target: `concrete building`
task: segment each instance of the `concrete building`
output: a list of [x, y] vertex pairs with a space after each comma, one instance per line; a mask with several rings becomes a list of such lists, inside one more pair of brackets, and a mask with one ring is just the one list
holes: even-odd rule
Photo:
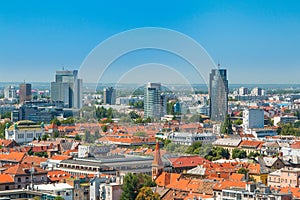
[[123, 191], [122, 189], [122, 185], [118, 183], [104, 183], [100, 184], [100, 200], [119, 200]]
[[78, 148], [78, 157], [81, 158], [86, 158], [92, 156], [94, 157], [107, 156], [107, 154], [110, 150], [109, 146], [99, 146], [83, 145], [79, 145]]
[[172, 132], [168, 134], [168, 139], [172, 141], [173, 143], [183, 145], [191, 145], [195, 142], [200, 141], [204, 143], [210, 143], [214, 142], [217, 138], [215, 137], [217, 136], [210, 132], [202, 133], [198, 133], [180, 132]]
[[248, 95], [248, 88], [242, 87], [240, 87], [238, 91], [238, 94], [241, 95]]
[[251, 95], [258, 96], [264, 96], [265, 94], [264, 95], [264, 90], [262, 88], [256, 87], [252, 89], [251, 94]]
[[209, 87], [210, 105], [210, 119], [213, 121], [217, 121], [222, 122], [225, 118], [225, 117], [228, 112], [228, 86], [227, 73], [226, 69], [213, 69], [210, 74], [209, 81]]
[[101, 183], [105, 183], [107, 179], [105, 177], [101, 177], [100, 179], [99, 174], [98, 172], [97, 175], [97, 176], [91, 179], [89, 182], [90, 188], [89, 186], [90, 196], [90, 200], [97, 200], [102, 198], [100, 198], [100, 194], [101, 192], [99, 191], [100, 185]]
[[64, 102], [64, 106], [68, 108], [75, 108], [80, 109], [82, 106], [82, 79], [78, 79], [78, 71], [76, 70], [68, 71], [70, 70], [64, 70], [62, 71], [56, 71], [55, 80], [55, 82], [51, 82], [51, 99], [56, 102], [58, 101], [62, 101]]
[[20, 121], [16, 122], [12, 125], [9, 127], [7, 126], [5, 130], [5, 139], [10, 140], [14, 140], [19, 144], [32, 142], [34, 138], [39, 139], [37, 138], [42, 138], [42, 137], [45, 133], [43, 122], [41, 125], [39, 125], [32, 121], [26, 120], [22, 121]]
[[116, 103], [116, 90], [112, 87], [107, 87], [109, 88], [104, 88], [103, 91], [103, 104], [115, 105]]
[[278, 116], [274, 117], [274, 126], [276, 126], [279, 124], [277, 123], [283, 124], [294, 123], [299, 119], [295, 116]]
[[259, 183], [255, 184], [254, 183], [253, 183], [246, 184], [246, 187], [226, 187], [228, 188], [222, 190], [221, 194], [216, 194], [216, 198], [214, 199], [221, 200], [292, 200], [293, 198], [292, 194], [290, 193], [280, 193], [273, 191], [268, 187], [263, 184]]
[[269, 173], [268, 178], [268, 186], [276, 188], [295, 187], [299, 187], [300, 179], [299, 180], [300, 172], [300, 168], [299, 168], [285, 167], [287, 168], [280, 169], [271, 173]]
[[64, 200], [74, 200], [74, 188], [70, 185], [66, 183], [59, 183], [55, 184], [45, 184], [35, 185], [34, 188], [37, 191], [46, 192], [44, 193], [46, 194], [42, 195], [42, 199], [53, 199], [57, 196], [61, 196]]
[[148, 83], [145, 88], [144, 93], [144, 118], [146, 118], [151, 117], [149, 118], [159, 119], [166, 114], [166, 100], [165, 95], [161, 94], [161, 84], [159, 83]]
[[17, 97], [16, 88], [13, 86], [10, 85], [8, 86], [4, 89], [4, 98], [9, 99], [16, 99]]
[[248, 130], [248, 129], [259, 128], [264, 128], [264, 111], [261, 109], [245, 109], [243, 112], [243, 127], [245, 132], [249, 131]]
[[20, 83], [19, 90], [19, 103], [22, 104], [26, 101], [30, 101], [32, 97], [31, 92], [31, 84], [25, 83], [21, 84]]

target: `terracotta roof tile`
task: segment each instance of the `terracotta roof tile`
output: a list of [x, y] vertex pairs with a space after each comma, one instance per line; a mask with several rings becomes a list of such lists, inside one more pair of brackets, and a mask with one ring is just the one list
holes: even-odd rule
[[3, 161], [21, 162], [25, 155], [25, 153], [21, 152], [12, 152], [7, 154], [5, 153], [0, 154], [0, 160]]
[[9, 183], [14, 183], [14, 181], [13, 177], [12, 177], [8, 174], [0, 174], [0, 184]]

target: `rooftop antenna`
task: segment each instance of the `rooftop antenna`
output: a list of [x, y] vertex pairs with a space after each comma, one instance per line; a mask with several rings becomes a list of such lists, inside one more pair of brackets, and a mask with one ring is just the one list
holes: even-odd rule
[[64, 66], [63, 64], [62, 68], [63, 72], [65, 70]]
[[217, 66], [219, 70], [220, 68], [220, 63], [218, 59], [218, 65]]

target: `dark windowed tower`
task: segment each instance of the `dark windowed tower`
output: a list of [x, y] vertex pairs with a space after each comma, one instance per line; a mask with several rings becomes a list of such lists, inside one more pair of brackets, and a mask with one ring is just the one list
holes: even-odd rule
[[31, 101], [31, 84], [25, 83], [21, 84], [20, 83], [19, 94], [19, 103], [23, 104], [26, 101]]
[[79, 108], [79, 110], [82, 106], [82, 79], [78, 79], [78, 71], [76, 70], [68, 71], [70, 70], [65, 70], [61, 71], [56, 71], [55, 80], [55, 82], [51, 82], [51, 97], [52, 101], [60, 101], [64, 102], [64, 106], [68, 108]]
[[216, 121], [220, 122], [224, 120], [226, 115], [228, 112], [228, 86], [227, 73], [226, 69], [213, 69], [210, 74], [209, 81], [209, 86], [210, 106], [210, 118], [212, 121]]
[[112, 87], [107, 87], [109, 88], [104, 88], [103, 91], [103, 102], [104, 104], [115, 105], [116, 103], [116, 90]]

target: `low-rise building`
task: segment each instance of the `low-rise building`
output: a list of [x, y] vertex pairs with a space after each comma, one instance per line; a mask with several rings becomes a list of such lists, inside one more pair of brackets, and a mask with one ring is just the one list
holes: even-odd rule
[[191, 145], [195, 142], [199, 141], [205, 143], [211, 143], [215, 141], [217, 139], [215, 134], [209, 132], [205, 133], [198, 133], [180, 132], [172, 132], [168, 134], [168, 139], [172, 141], [173, 143], [183, 145]]
[[19, 144], [32, 142], [35, 139], [42, 138], [42, 137], [45, 133], [43, 122], [41, 125], [39, 125], [32, 121], [26, 120], [22, 121], [20, 121], [16, 122], [12, 125], [9, 127], [7, 126], [5, 130], [5, 139], [10, 140], [14, 140]]
[[221, 138], [212, 143], [214, 145], [212, 146], [221, 147], [228, 150], [230, 154], [232, 154], [233, 149], [238, 148], [239, 144], [243, 141], [239, 138]]
[[298, 118], [297, 116], [291, 116], [285, 115], [287, 116], [278, 116], [274, 117], [274, 126], [277, 126], [279, 123], [282, 124], [295, 123]]
[[299, 181], [300, 173], [300, 168], [298, 168], [286, 167], [273, 172], [268, 175], [268, 186], [276, 188], [293, 187], [299, 187], [300, 179]]

